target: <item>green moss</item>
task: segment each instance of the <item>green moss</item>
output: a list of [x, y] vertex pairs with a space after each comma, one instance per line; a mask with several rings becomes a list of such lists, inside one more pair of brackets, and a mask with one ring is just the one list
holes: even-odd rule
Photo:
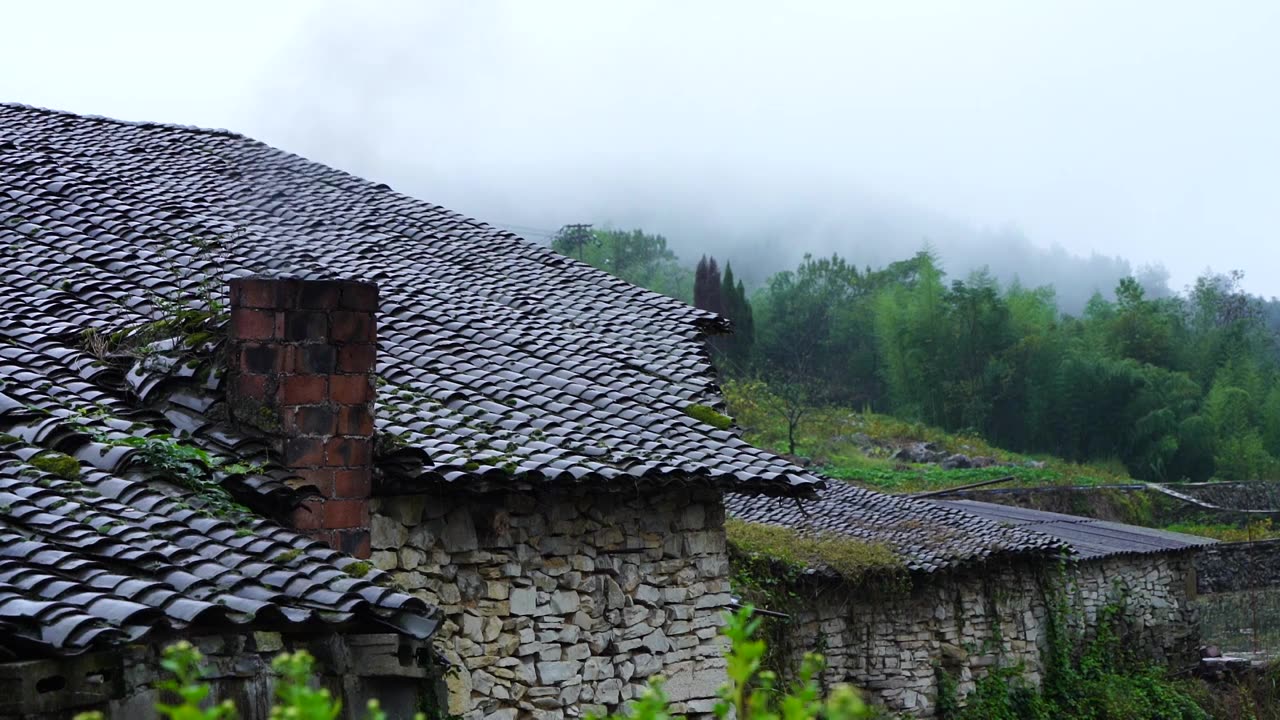
[[266, 405], [262, 405], [257, 412], [259, 427], [266, 430], [279, 430], [281, 426], [278, 412], [274, 409]]
[[747, 555], [764, 556], [792, 566], [811, 568], [824, 567], [839, 573], [845, 581], [854, 581], [867, 576], [890, 576], [905, 572], [905, 564], [895, 551], [885, 543], [864, 541], [847, 536], [828, 533], [807, 536], [789, 528], [747, 522], [731, 518], [725, 521], [726, 536], [736, 550]]
[[699, 404], [693, 404], [685, 408], [685, 414], [699, 421], [721, 430], [728, 430], [732, 425], [732, 419], [708, 406]]
[[299, 549], [293, 549], [282, 552], [273, 558], [273, 562], [280, 564], [285, 564], [291, 562], [299, 557], [302, 551]]
[[365, 577], [369, 573], [372, 568], [371, 562], [363, 561], [357, 561], [347, 565], [344, 569], [345, 574], [357, 579]]
[[52, 451], [48, 451], [35, 457], [30, 461], [33, 466], [45, 472], [67, 480], [75, 480], [80, 477], [81, 471], [79, 462], [74, 458], [65, 454]]
[[474, 461], [469, 461], [462, 466], [465, 471], [472, 472], [477, 470], [481, 467], [479, 463]]
[[8, 445], [22, 442], [20, 438], [10, 434], [0, 434], [0, 445]]

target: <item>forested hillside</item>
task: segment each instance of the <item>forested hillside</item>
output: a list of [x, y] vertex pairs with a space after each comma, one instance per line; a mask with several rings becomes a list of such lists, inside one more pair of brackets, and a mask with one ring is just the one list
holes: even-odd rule
[[780, 269], [752, 293], [732, 277], [731, 259], [703, 258], [692, 271], [671, 252], [663, 238], [638, 231], [579, 230], [558, 235], [552, 247], [633, 282], [726, 314], [739, 330], [731, 337], [713, 339], [713, 351], [725, 377], [758, 381], [781, 421], [794, 428], [821, 406], [869, 410], [976, 436], [1010, 451], [1054, 454], [1072, 461], [1119, 460], [1134, 477], [1153, 480], [1258, 479], [1274, 475], [1280, 455], [1280, 355], [1276, 350], [1277, 304], [1242, 292], [1239, 273], [1203, 275], [1182, 294], [1152, 298], [1135, 278], [1121, 279], [1112, 297], [1094, 296], [1079, 317], [1060, 313], [1052, 287], [1003, 286], [986, 273], [950, 278], [927, 251], [875, 269], [840, 257], [807, 258], [795, 269]]

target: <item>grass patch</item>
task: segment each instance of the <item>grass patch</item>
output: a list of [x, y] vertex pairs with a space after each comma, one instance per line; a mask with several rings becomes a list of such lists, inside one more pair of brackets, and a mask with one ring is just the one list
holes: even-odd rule
[[1225, 542], [1240, 542], [1275, 539], [1280, 538], [1280, 528], [1275, 527], [1270, 517], [1254, 521], [1247, 526], [1225, 523], [1181, 522], [1166, 525], [1165, 530], [1210, 538]]
[[725, 524], [728, 540], [737, 551], [747, 555], [762, 556], [791, 565], [807, 568], [826, 568], [840, 574], [847, 582], [874, 575], [891, 575], [906, 571], [900, 556], [887, 544], [856, 539], [848, 536], [825, 533], [815, 535], [803, 534], [789, 528], [747, 522], [734, 518], [727, 518]]
[[[814, 407], [797, 429], [796, 454], [809, 459], [822, 474], [878, 490], [897, 493], [921, 492], [958, 486], [1011, 475], [1015, 479], [1003, 486], [1030, 486], [1065, 485], [1091, 486], [1135, 483], [1120, 461], [1098, 461], [1080, 465], [1049, 456], [1014, 454], [971, 434], [949, 433], [934, 427], [881, 414], [838, 407]], [[752, 394], [761, 391], [754, 383], [729, 382], [724, 385], [725, 398], [748, 443], [780, 453], [787, 453], [787, 425], [782, 416]], [[890, 459], [894, 447], [911, 443], [933, 443], [949, 454], [991, 458], [1012, 465], [946, 470], [936, 465], [915, 465]]]
[[712, 426], [721, 430], [728, 430], [732, 425], [732, 419], [708, 406], [699, 404], [693, 404], [684, 409], [685, 414], [701, 422]]

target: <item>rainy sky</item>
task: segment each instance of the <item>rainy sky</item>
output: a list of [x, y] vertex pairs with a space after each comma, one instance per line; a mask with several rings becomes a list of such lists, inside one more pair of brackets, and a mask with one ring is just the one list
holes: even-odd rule
[[1162, 265], [1175, 291], [1206, 269], [1245, 269], [1248, 290], [1280, 296], [1280, 49], [1280, 3], [1270, 2], [749, 2], [376, 1], [224, 0], [216, 3], [132, 2], [10, 3], [0, 17], [9, 30], [0, 51], [0, 99], [120, 118], [229, 128], [541, 240], [563, 223], [584, 222], [663, 231], [683, 257], [709, 252], [760, 265], [757, 276], [793, 263], [803, 252], [839, 252], [861, 264], [886, 262], [931, 246], [953, 275], [984, 264], [1029, 282], [1111, 286], [1118, 272]]

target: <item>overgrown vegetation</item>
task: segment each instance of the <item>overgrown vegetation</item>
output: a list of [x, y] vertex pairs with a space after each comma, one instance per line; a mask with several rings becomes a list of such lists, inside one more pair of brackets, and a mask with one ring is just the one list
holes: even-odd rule
[[[1122, 634], [1123, 598], [1100, 609], [1092, 628], [1094, 635], [1086, 642], [1082, 636], [1084, 623], [1069, 614], [1065, 595], [1059, 592], [1050, 616], [1046, 650], [1043, 656], [1046, 664], [1042, 687], [1036, 688], [1024, 681], [1022, 666], [997, 666], [976, 683], [974, 690], [964, 699], [963, 708], [954, 696], [939, 698], [939, 717], [943, 720], [1208, 720], [1209, 714], [1195, 700], [1195, 683], [1170, 679], [1165, 668], [1144, 662], [1134, 655]], [[955, 682], [940, 668], [940, 692], [954, 693]]]
[[221, 479], [228, 476], [243, 475], [261, 472], [262, 468], [255, 465], [231, 461], [166, 434], [156, 434], [145, 437], [132, 436], [117, 441], [102, 435], [101, 441], [135, 448], [139, 452], [138, 461], [149, 469], [187, 489], [194, 492], [204, 510], [216, 516], [238, 521], [251, 517], [252, 512], [234, 500], [221, 483]]
[[[1003, 486], [1100, 485], [1135, 482], [1120, 463], [1073, 463], [1046, 456], [1030, 456], [1009, 452], [973, 435], [954, 434], [917, 422], [911, 422], [867, 411], [859, 412], [837, 407], [812, 407], [795, 428], [790, 428], [786, 414], [776, 409], [783, 401], [773, 398], [771, 389], [759, 380], [730, 381], [723, 385], [724, 394], [734, 418], [751, 444], [781, 452], [791, 452], [790, 442], [795, 440], [794, 454], [812, 461], [824, 474], [889, 492], [912, 492], [959, 486], [1010, 475], [1014, 479]], [[937, 465], [917, 465], [891, 459], [893, 447], [910, 442], [932, 443], [947, 452], [988, 457], [1005, 464], [983, 468], [945, 469]]]
[[1280, 537], [1280, 529], [1274, 526], [1272, 519], [1268, 517], [1242, 524], [1219, 522], [1184, 522], [1172, 523], [1165, 526], [1167, 530], [1216, 539], [1225, 542], [1241, 542], [1276, 539]]
[[826, 533], [805, 534], [790, 528], [747, 522], [734, 518], [726, 518], [725, 525], [728, 540], [738, 552], [766, 557], [786, 564], [803, 568], [829, 569], [839, 574], [845, 582], [855, 583], [867, 578], [891, 576], [906, 571], [902, 559], [892, 548], [883, 543], [860, 540], [849, 536]]

